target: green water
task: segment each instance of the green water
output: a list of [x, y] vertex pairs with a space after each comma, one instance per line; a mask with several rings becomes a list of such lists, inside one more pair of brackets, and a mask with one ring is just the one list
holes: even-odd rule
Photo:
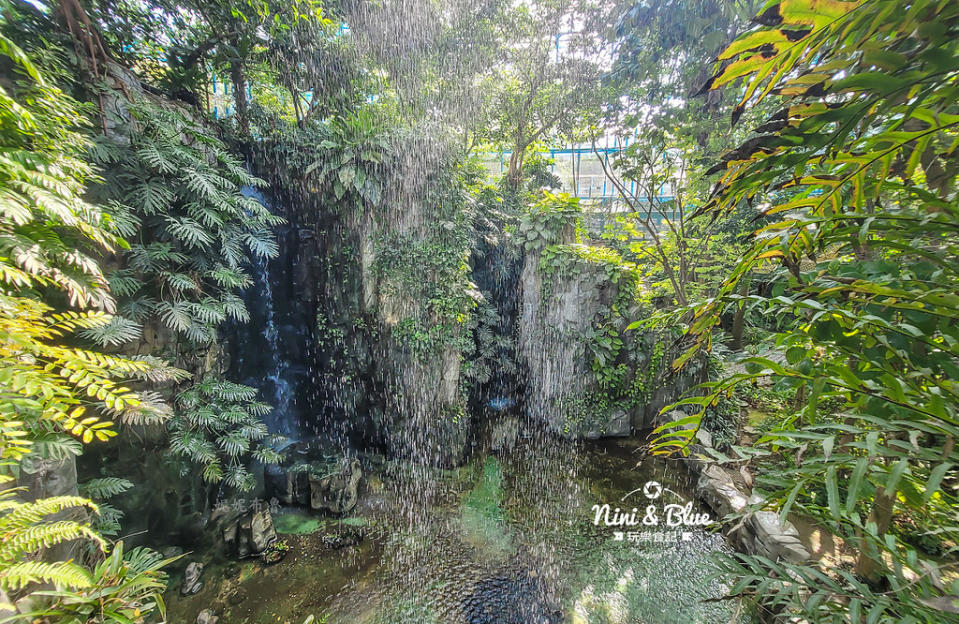
[[[639, 465], [638, 442], [596, 442], [578, 447], [565, 443], [522, 446], [506, 456], [480, 456], [457, 470], [438, 470], [389, 461], [365, 478], [360, 505], [350, 518], [337, 520], [315, 516], [305, 509], [276, 515], [275, 525], [292, 550], [281, 563], [266, 568], [257, 562], [215, 566], [206, 574], [204, 590], [188, 599], [170, 593], [170, 622], [193, 622], [201, 608], [212, 608], [221, 616], [220, 624], [299, 624], [309, 615], [329, 624], [473, 624], [555, 623], [596, 624], [722, 624], [747, 621], [735, 603], [703, 601], [723, 595], [722, 583], [706, 580], [710, 572], [709, 552], [729, 550], [721, 537], [697, 528], [686, 542], [616, 541], [613, 529], [594, 525], [592, 505], [607, 502], [630, 506], [639, 493], [621, 498], [653, 479], [678, 495], [689, 496], [689, 481], [681, 466], [646, 462]], [[346, 526], [366, 525], [367, 538], [359, 545], [336, 550], [323, 546], [323, 535]], [[535, 616], [496, 615], [502, 605], [526, 601], [535, 606]]]

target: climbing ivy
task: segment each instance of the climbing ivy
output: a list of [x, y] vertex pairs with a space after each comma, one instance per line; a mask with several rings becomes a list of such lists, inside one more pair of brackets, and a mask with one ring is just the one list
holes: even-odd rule
[[582, 212], [578, 198], [565, 194], [554, 194], [543, 190], [541, 197], [529, 206], [520, 218], [515, 231], [515, 242], [528, 251], [539, 251], [550, 245], [575, 242], [581, 239], [583, 232], [581, 220]]

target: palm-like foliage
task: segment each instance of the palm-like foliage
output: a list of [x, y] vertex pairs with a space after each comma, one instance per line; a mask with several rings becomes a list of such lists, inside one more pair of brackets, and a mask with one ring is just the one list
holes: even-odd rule
[[263, 463], [276, 463], [282, 459], [281, 455], [262, 442], [270, 435], [261, 417], [270, 411], [270, 406], [256, 401], [257, 391], [253, 388], [210, 377], [192, 386], [178, 396], [175, 414], [170, 423], [172, 452], [202, 467], [203, 479], [210, 483], [224, 482], [229, 486], [245, 491], [255, 486], [255, 479], [245, 466], [250, 458]]
[[[114, 318], [104, 312], [113, 308], [106, 281], [91, 254], [124, 246], [107, 215], [81, 198], [90, 170], [79, 158], [88, 145], [75, 128], [83, 121], [78, 105], [59, 90], [46, 85], [28, 58], [8, 40], [0, 35], [0, 50], [16, 62], [27, 79], [16, 86], [12, 94], [0, 86], [0, 458], [8, 459], [2, 472], [9, 472], [28, 455], [77, 453], [76, 444], [63, 443], [64, 434], [70, 434], [85, 442], [113, 437], [111, 418], [137, 420], [160, 417], [164, 412], [154, 397], [144, 397], [122, 384], [126, 380], [178, 379], [181, 373], [150, 358], [124, 358], [69, 346], [66, 341], [72, 333], [102, 331]], [[121, 561], [115, 566], [92, 573], [72, 561], [44, 561], [44, 550], [66, 541], [85, 540], [104, 550], [105, 542], [86, 522], [51, 517], [75, 508], [98, 508], [83, 497], [57, 497], [24, 503], [16, 499], [17, 489], [0, 492], [0, 590], [6, 593], [30, 593], [36, 582], [54, 583], [58, 592], [82, 597], [69, 600], [102, 608], [108, 604], [123, 616], [104, 621], [128, 622], [138, 620], [156, 604], [163, 584], [149, 566], [137, 565], [142, 574], [154, 575], [152, 579], [118, 577], [117, 566], [124, 569], [122, 548], [117, 548], [107, 561]], [[72, 307], [95, 309], [58, 311], [51, 305], [65, 294]]]
[[177, 110], [140, 100], [129, 105], [130, 118], [119, 124], [116, 137], [99, 137], [90, 155], [104, 168], [106, 182], [95, 191], [110, 207], [121, 234], [135, 239], [124, 258], [123, 267], [109, 275], [110, 286], [120, 299], [119, 311], [126, 320], [87, 334], [105, 344], [135, 336], [136, 325], [154, 318], [197, 345], [213, 342], [217, 326], [228, 319], [246, 321], [249, 315], [237, 292], [251, 283], [242, 265], [252, 256], [274, 257], [278, 249], [270, 227], [282, 222], [259, 202], [241, 192], [241, 188], [263, 184], [252, 176], [209, 130]]
[[137, 548], [125, 554], [122, 542], [118, 542], [110, 554], [88, 574], [89, 584], [78, 589], [61, 589], [35, 592], [44, 602], [43, 607], [32, 613], [23, 614], [63, 624], [85, 624], [89, 622], [108, 624], [139, 624], [145, 621], [147, 615], [156, 610], [161, 618], [165, 617], [165, 606], [161, 595], [166, 585], [166, 575], [161, 569], [179, 557], [164, 560], [158, 553], [147, 548]]
[[[722, 173], [713, 198], [701, 211], [717, 219], [746, 202], [763, 203], [769, 223], [755, 233], [753, 245], [725, 282], [719, 296], [696, 311], [690, 333], [705, 347], [722, 313], [745, 305], [781, 324], [771, 341], [786, 359], [750, 358], [745, 371], [708, 385], [705, 397], [684, 400], [701, 408], [698, 415], [663, 426], [657, 447], [667, 451], [690, 440], [704, 410], [740, 385], [767, 374], [804, 393], [804, 405], [750, 449], [737, 449], [741, 458], [762, 456], [766, 466], [757, 481], [769, 505], [783, 514], [800, 513], [856, 547], [858, 560], [851, 569], [828, 572], [814, 565], [786, 565], [746, 556], [724, 560], [724, 569], [739, 577], [733, 593], [753, 596], [769, 606], [791, 610], [814, 622], [958, 622], [959, 602], [947, 579], [956, 562], [940, 560], [943, 552], [954, 556], [959, 538], [956, 438], [959, 434], [959, 234], [959, 206], [957, 202], [959, 127], [959, 4], [943, 0], [792, 0], [768, 4], [757, 21], [764, 26], [737, 39], [721, 57], [727, 61], [710, 83], [714, 87], [743, 78], [744, 96], [735, 116], [772, 93], [784, 96], [784, 106], [715, 168]], [[740, 281], [759, 268], [774, 284], [772, 295], [739, 296]], [[938, 543], [937, 553], [917, 546], [917, 535]]]

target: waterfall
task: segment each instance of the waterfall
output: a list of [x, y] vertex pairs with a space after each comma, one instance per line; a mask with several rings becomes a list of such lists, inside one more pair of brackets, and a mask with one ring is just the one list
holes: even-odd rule
[[260, 289], [264, 302], [265, 317], [264, 334], [268, 347], [268, 360], [270, 364], [264, 376], [272, 390], [270, 401], [274, 409], [268, 420], [271, 430], [282, 435], [290, 437], [295, 433], [295, 423], [290, 423], [292, 397], [291, 386], [287, 379], [289, 365], [286, 359], [281, 353], [279, 343], [279, 336], [276, 325], [276, 316], [268, 262], [264, 257], [254, 256], [252, 277], [256, 288]]
[[478, 390], [480, 403], [495, 411], [506, 411], [516, 406], [521, 395], [522, 377], [517, 369], [515, 346], [515, 335], [519, 310], [519, 299], [517, 293], [519, 286], [519, 260], [508, 253], [502, 241], [493, 243], [485, 241], [475, 253], [473, 279], [495, 311], [496, 322], [488, 328], [494, 335], [495, 350], [491, 354], [491, 376]]
[[[271, 275], [270, 259], [253, 254], [251, 258], [250, 271], [253, 284], [244, 292], [244, 298], [252, 320], [236, 328], [234, 351], [234, 369], [242, 383], [256, 387], [260, 390], [262, 400], [270, 404], [273, 409], [263, 419], [271, 433], [293, 438], [299, 435], [296, 410], [296, 389], [292, 380], [289, 351], [285, 346], [279, 331], [280, 320], [274, 295], [274, 283], [279, 276]], [[259, 190], [246, 186], [242, 191], [245, 196], [254, 198], [269, 207], [271, 203]]]

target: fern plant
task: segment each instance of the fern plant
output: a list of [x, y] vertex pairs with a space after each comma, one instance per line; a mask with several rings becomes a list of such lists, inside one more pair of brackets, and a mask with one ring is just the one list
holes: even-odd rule
[[100, 535], [107, 536], [116, 536], [121, 528], [120, 521], [123, 516], [123, 512], [107, 503], [103, 502], [127, 491], [133, 487], [133, 483], [129, 480], [117, 477], [102, 477], [89, 480], [79, 485], [79, 493], [83, 496], [98, 502], [98, 512], [94, 520], [93, 526]]
[[261, 418], [271, 410], [269, 405], [256, 401], [256, 389], [209, 376], [183, 392], [177, 397], [175, 414], [170, 422], [171, 441], [170, 445], [173, 453], [200, 467], [204, 481], [213, 484], [223, 483], [242, 491], [250, 491], [255, 485], [255, 479], [246, 466], [250, 459], [267, 464], [278, 463], [283, 456], [265, 443], [269, 435], [267, 428]]
[[119, 123], [116, 135], [98, 137], [90, 151], [92, 160], [104, 168], [104, 183], [94, 189], [95, 195], [109, 206], [119, 233], [133, 240], [118, 269], [109, 274], [109, 285], [120, 301], [119, 318], [84, 335], [107, 346], [138, 337], [139, 324], [155, 319], [195, 345], [209, 344], [215, 339], [217, 326], [227, 320], [246, 321], [249, 315], [238, 292], [252, 283], [243, 266], [251, 257], [272, 258], [279, 252], [271, 228], [284, 221], [240, 189], [261, 185], [207, 128], [175, 109], [144, 101], [133, 101], [129, 107], [130, 118]]
[[34, 592], [34, 595], [42, 599], [42, 606], [35, 611], [23, 614], [62, 624], [84, 624], [90, 622], [106, 624], [139, 624], [145, 621], [147, 614], [157, 610], [161, 618], [165, 618], [165, 606], [162, 596], [167, 577], [162, 568], [178, 558], [165, 559], [155, 551], [147, 548], [138, 548], [126, 553], [122, 541], [116, 544], [110, 554], [89, 573], [89, 585], [79, 589], [61, 589]]
[[[92, 579], [88, 570], [72, 561], [50, 562], [39, 560], [37, 553], [68, 541], [82, 539], [93, 543], [103, 549], [106, 545], [102, 538], [86, 524], [71, 520], [53, 520], [49, 517], [67, 510], [86, 508], [96, 513], [97, 507], [90, 501], [81, 497], [67, 496], [54, 497], [27, 503], [17, 500], [18, 489], [8, 489], [0, 493], [0, 535], [5, 536], [0, 542], [0, 588], [5, 594], [18, 591], [33, 583], [46, 582], [73, 588], [83, 588], [92, 586]], [[1, 477], [0, 483], [9, 483], [13, 478]]]
[[[82, 198], [91, 170], [79, 159], [88, 145], [77, 129], [84, 122], [79, 105], [61, 91], [46, 84], [36, 67], [14, 43], [0, 35], [0, 53], [10, 58], [25, 78], [15, 85], [0, 84], [0, 459], [0, 487], [6, 487], [21, 462], [45, 453], [77, 453], [79, 444], [66, 438], [69, 434], [85, 443], [115, 436], [112, 419], [139, 421], [162, 418], [165, 410], [155, 396], [136, 393], [123, 383], [132, 380], [177, 380], [182, 373], [152, 358], [125, 358], [73, 347], [67, 341], [72, 334], [95, 330], [111, 323], [114, 304], [94, 254], [125, 247], [108, 215]], [[68, 496], [21, 502], [16, 489], [4, 489], [0, 494], [0, 583], [4, 603], [8, 597], [40, 597], [33, 584], [48, 582], [64, 593], [86, 592], [98, 605], [123, 603], [116, 611], [126, 610], [136, 616], [103, 621], [129, 622], [139, 620], [157, 603], [163, 580], [156, 575], [150, 584], [138, 578], [127, 585], [117, 578], [91, 572], [73, 561], [49, 561], [44, 558], [46, 548], [80, 539], [103, 551], [107, 544], [87, 523], [72, 519], [52, 519], [53, 515], [72, 509], [98, 510], [87, 498]], [[48, 611], [9, 618], [21, 621], [26, 617], [47, 619]], [[65, 298], [72, 309], [55, 309]], [[121, 547], [110, 556], [123, 558]], [[15, 610], [10, 603], [1, 608]]]

